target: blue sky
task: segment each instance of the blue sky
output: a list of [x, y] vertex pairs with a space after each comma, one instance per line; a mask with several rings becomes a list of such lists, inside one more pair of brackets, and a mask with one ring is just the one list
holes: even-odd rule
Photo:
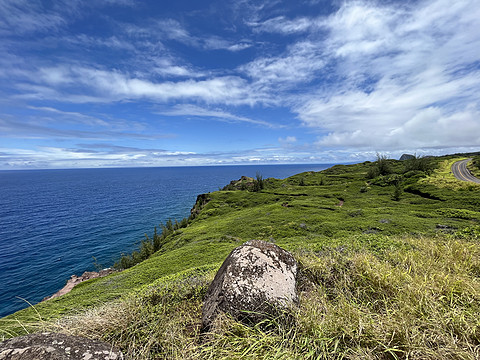
[[241, 164], [298, 163], [332, 163], [372, 160], [377, 151], [396, 158], [403, 153], [438, 154], [480, 150], [480, 7], [477, 0], [384, 1], [266, 0], [207, 1], [59, 0], [0, 0], [0, 169]]

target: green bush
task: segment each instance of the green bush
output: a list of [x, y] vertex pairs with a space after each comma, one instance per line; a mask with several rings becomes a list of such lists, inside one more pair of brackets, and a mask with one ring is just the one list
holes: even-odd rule
[[116, 269], [127, 269], [149, 258], [154, 253], [162, 249], [166, 242], [166, 238], [176, 230], [187, 227], [188, 223], [188, 219], [184, 218], [179, 223], [176, 219], [174, 223], [170, 218], [165, 224], [160, 224], [162, 231], [159, 235], [155, 226], [154, 229], [154, 233], [152, 239], [145, 233], [145, 240], [142, 240], [140, 245], [138, 251], [133, 251], [131, 255], [126, 254], [122, 254], [121, 258], [112, 266]]
[[379, 176], [383, 176], [388, 175], [393, 173], [393, 170], [389, 160], [386, 155], [381, 154], [377, 153], [377, 159], [371, 166], [368, 170], [367, 173], [367, 178], [372, 179]]
[[402, 177], [400, 175], [394, 174], [389, 174], [391, 175], [383, 176], [379, 176], [371, 181], [371, 184], [384, 187], [387, 186], [395, 185], [398, 181], [402, 181]]
[[404, 161], [404, 173], [408, 173], [414, 171], [420, 171], [429, 174], [432, 172], [434, 167], [431, 159], [427, 157], [417, 157], [415, 154], [413, 157]]
[[261, 191], [264, 187], [264, 180], [262, 175], [260, 174], [262, 173], [257, 172], [256, 175], [256, 179], [254, 180], [253, 191], [256, 192]]
[[480, 170], [480, 155], [472, 157], [474, 158], [472, 162], [477, 169]]
[[377, 153], [377, 158], [376, 165], [381, 176], [382, 175], [387, 175], [393, 173], [392, 168], [390, 164], [386, 155], [378, 154]]
[[392, 197], [393, 200], [395, 201], [399, 201], [403, 195], [403, 185], [401, 180], [397, 180], [397, 181], [395, 184], [394, 191]]
[[370, 167], [367, 172], [367, 178], [369, 179], [373, 179], [379, 176], [380, 174], [379, 170], [375, 165], [371, 167]]

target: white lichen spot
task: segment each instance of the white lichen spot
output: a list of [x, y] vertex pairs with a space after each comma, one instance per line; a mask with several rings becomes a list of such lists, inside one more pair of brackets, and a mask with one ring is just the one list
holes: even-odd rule
[[26, 348], [16, 348], [18, 349], [14, 349], [12, 355], [22, 354], [28, 349]]

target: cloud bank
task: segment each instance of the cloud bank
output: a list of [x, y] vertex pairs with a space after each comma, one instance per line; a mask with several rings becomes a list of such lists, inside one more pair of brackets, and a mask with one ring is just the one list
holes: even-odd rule
[[[137, 162], [143, 166], [159, 164], [159, 155], [169, 164], [217, 164], [245, 162], [312, 162], [365, 160], [373, 157], [376, 151], [397, 155], [402, 152], [439, 153], [480, 150], [480, 31], [480, 8], [476, 0], [388, 1], [304, 2], [295, 6], [272, 1], [210, 2], [199, 9], [197, 3], [186, 1], [183, 13], [173, 4], [165, 4], [160, 13], [155, 2], [140, 5], [128, 0], [105, 0], [90, 4], [78, 1], [53, 3], [5, 0], [0, 3], [0, 16], [6, 21], [0, 25], [2, 57], [0, 61], [0, 125], [3, 147], [0, 168], [16, 163], [48, 165], [48, 157], [56, 167], [63, 155], [65, 163], [82, 155], [89, 164], [116, 165]], [[110, 148], [98, 149], [79, 145], [79, 138], [94, 144], [108, 140]], [[98, 27], [86, 26], [92, 19], [98, 22]], [[206, 139], [204, 144], [192, 142], [196, 138]]]

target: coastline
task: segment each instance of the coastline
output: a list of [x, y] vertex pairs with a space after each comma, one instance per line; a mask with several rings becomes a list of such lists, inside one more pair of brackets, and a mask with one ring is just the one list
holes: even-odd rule
[[[124, 253], [135, 251], [146, 232], [151, 236], [156, 225], [169, 219], [181, 219], [189, 216], [197, 195], [213, 191], [244, 174], [252, 176], [259, 170], [265, 177], [284, 178], [303, 171], [326, 168], [329, 164], [312, 165], [229, 166], [178, 168], [101, 169], [63, 170], [43, 170], [39, 172], [2, 172], [1, 198], [14, 206], [6, 206], [0, 209], [0, 218], [10, 219], [2, 223], [0, 249], [1, 258], [0, 263], [0, 317], [8, 316], [26, 307], [25, 302], [16, 298], [18, 296], [33, 304], [39, 303], [45, 297], [51, 295], [64, 286], [72, 274], [79, 276], [86, 270], [96, 270], [92, 265], [92, 255], [97, 258], [99, 264], [109, 267]], [[39, 268], [45, 281], [35, 281]], [[30, 251], [32, 241], [35, 245], [35, 251]], [[29, 266], [18, 266], [27, 262]]]
[[93, 279], [98, 278], [104, 277], [118, 271], [111, 268], [107, 268], [99, 271], [100, 272], [90, 271], [92, 272], [86, 271], [80, 276], [75, 275], [71, 275], [70, 279], [68, 279], [65, 286], [61, 289], [52, 295], [46, 297], [42, 299], [42, 302], [56, 298], [68, 293], [77, 285], [85, 281]]

